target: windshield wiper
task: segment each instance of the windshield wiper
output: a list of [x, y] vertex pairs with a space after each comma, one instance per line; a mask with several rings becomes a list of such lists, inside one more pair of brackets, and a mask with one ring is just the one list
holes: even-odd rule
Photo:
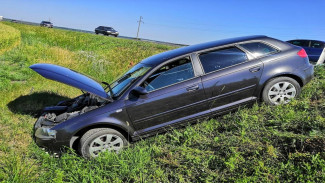
[[114, 100], [113, 97], [113, 92], [111, 87], [110, 84], [109, 84], [106, 82], [101, 82], [106, 85], [105, 89], [103, 90], [109, 89], [110, 94], [110, 98], [112, 102]]

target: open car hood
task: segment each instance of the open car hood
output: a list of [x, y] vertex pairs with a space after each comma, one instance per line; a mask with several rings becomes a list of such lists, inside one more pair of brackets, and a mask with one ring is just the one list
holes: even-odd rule
[[109, 97], [108, 96], [104, 89], [99, 83], [92, 79], [75, 71], [71, 70], [67, 68], [52, 64], [35, 64], [30, 66], [30, 68], [39, 74], [48, 79], [54, 80], [80, 89], [96, 95], [103, 98], [107, 99]]

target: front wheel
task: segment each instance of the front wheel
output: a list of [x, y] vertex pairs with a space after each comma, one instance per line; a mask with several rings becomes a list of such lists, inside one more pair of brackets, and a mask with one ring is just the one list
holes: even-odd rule
[[128, 145], [128, 142], [126, 138], [119, 132], [113, 129], [107, 128], [95, 128], [97, 129], [92, 129], [85, 133], [82, 137], [79, 144], [79, 151], [82, 156], [86, 158], [94, 158], [96, 157], [102, 152], [108, 151], [117, 153], [121, 151], [124, 147]]
[[265, 103], [272, 105], [286, 104], [287, 103], [294, 98], [295, 98], [300, 95], [301, 89], [299, 83], [295, 80], [289, 77], [279, 77], [271, 80], [266, 84], [262, 93], [262, 98]]

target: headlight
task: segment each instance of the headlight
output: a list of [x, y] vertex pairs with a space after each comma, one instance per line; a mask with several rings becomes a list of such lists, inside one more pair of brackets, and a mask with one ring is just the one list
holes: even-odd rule
[[54, 130], [52, 130], [48, 128], [43, 128], [43, 131], [44, 135], [50, 136], [55, 138], [56, 134], [56, 131]]
[[56, 134], [57, 132], [56, 130], [52, 130], [49, 128], [44, 128], [40, 127], [42, 128], [38, 128], [35, 133], [35, 137], [36, 136], [40, 138], [56, 138]]

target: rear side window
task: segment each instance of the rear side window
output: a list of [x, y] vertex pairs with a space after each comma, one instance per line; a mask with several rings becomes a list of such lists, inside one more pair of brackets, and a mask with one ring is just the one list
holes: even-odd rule
[[247, 59], [246, 53], [235, 47], [230, 47], [228, 48], [222, 49], [209, 52], [199, 55], [200, 60], [202, 65], [205, 72], [206, 73], [212, 72], [216, 70], [222, 69], [227, 67], [241, 63], [246, 61]]
[[323, 49], [324, 47], [324, 43], [317, 41], [311, 41], [311, 46], [310, 47], [314, 48], [318, 48]]
[[253, 54], [253, 55], [257, 57], [266, 55], [277, 52], [278, 51], [274, 48], [270, 46], [260, 42], [253, 42], [251, 43], [247, 43], [241, 44], [239, 45]]

